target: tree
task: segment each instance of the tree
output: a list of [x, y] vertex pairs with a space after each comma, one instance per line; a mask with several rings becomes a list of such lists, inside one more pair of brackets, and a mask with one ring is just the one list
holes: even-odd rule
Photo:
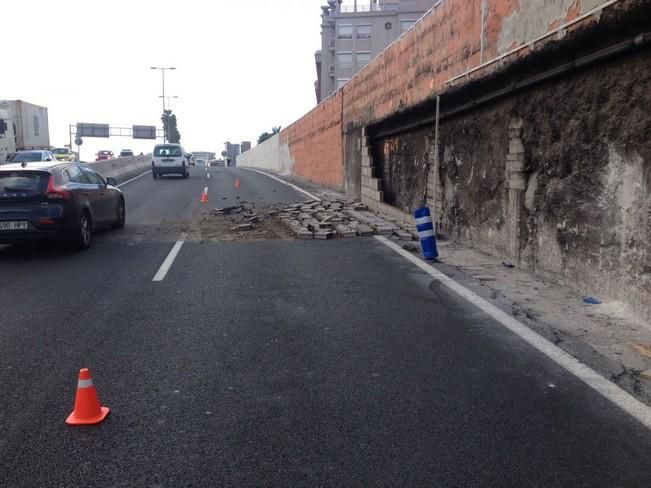
[[272, 132], [270, 133], [265, 131], [265, 132], [260, 135], [257, 142], [260, 144], [270, 138], [277, 134], [281, 131], [281, 126], [277, 126], [272, 128]]
[[165, 110], [163, 114], [161, 119], [163, 123], [164, 132], [166, 140], [171, 143], [180, 143], [181, 137], [180, 133], [177, 127], [177, 119], [175, 114], [173, 114], [171, 110]]

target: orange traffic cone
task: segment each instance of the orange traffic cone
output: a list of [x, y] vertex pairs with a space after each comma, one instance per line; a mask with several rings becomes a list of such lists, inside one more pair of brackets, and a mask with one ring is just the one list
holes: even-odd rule
[[200, 201], [202, 204], [208, 203], [208, 187], [204, 188]]
[[110, 412], [109, 407], [102, 407], [92, 380], [90, 372], [87, 368], [80, 369], [76, 396], [74, 410], [66, 419], [66, 423], [70, 425], [88, 425], [97, 424], [103, 421]]
[[235, 188], [240, 188], [240, 182], [239, 178], [236, 178], [235, 184]]

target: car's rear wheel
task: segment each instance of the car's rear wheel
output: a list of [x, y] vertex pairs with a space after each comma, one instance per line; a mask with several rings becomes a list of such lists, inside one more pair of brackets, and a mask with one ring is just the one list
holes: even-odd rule
[[112, 229], [122, 229], [125, 227], [126, 217], [126, 211], [124, 199], [120, 197], [117, 209], [117, 219], [112, 225]]
[[92, 240], [92, 224], [90, 216], [87, 210], [83, 210], [79, 218], [76, 228], [72, 237], [72, 242], [73, 247], [79, 250], [84, 250], [90, 247]]

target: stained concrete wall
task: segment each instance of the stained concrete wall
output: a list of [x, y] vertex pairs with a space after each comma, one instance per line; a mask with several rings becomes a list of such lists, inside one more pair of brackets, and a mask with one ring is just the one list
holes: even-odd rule
[[434, 213], [440, 230], [498, 257], [509, 259], [523, 268], [558, 278], [584, 293], [625, 302], [646, 318], [651, 319], [651, 135], [651, 94], [647, 89], [651, 71], [651, 54], [644, 52], [631, 57], [595, 67], [446, 121], [441, 126], [438, 158], [432, 160], [438, 179], [430, 182], [432, 193], [439, 194]]
[[433, 131], [430, 127], [410, 132], [403, 135], [374, 139], [372, 147], [377, 177], [381, 180], [381, 188], [383, 192], [383, 202], [409, 213], [422, 206], [426, 203], [428, 177], [430, 166], [430, 155]]

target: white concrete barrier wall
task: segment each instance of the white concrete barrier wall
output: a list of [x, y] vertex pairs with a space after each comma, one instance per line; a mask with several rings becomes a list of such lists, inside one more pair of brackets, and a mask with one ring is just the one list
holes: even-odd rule
[[151, 168], [152, 154], [147, 155], [113, 159], [86, 163], [94, 169], [104, 177], [113, 177], [120, 183], [143, 173]]
[[293, 173], [294, 163], [290, 153], [288, 145], [280, 142], [280, 135], [278, 133], [264, 142], [238, 156], [237, 163], [238, 166], [269, 170], [284, 175], [290, 175]]

